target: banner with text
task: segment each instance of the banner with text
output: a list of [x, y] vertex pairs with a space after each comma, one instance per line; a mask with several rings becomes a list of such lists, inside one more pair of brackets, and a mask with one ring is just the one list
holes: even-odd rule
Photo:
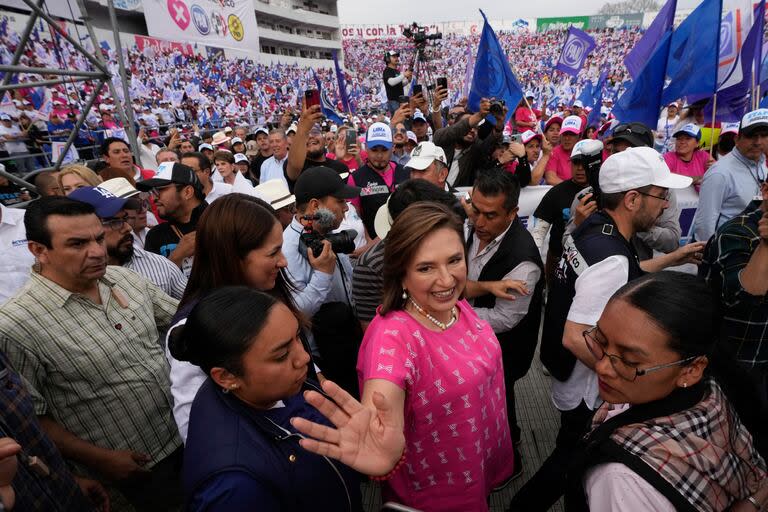
[[146, 54], [152, 51], [152, 49], [160, 51], [161, 50], [165, 50], [169, 48], [180, 51], [183, 54], [187, 56], [194, 56], [194, 51], [191, 44], [185, 43], [174, 42], [155, 38], [137, 35], [135, 38], [135, 42], [139, 51]]
[[[341, 34], [343, 39], [374, 39], [396, 37], [404, 37], [401, 30], [410, 26], [406, 24], [383, 24], [355, 25], [341, 25]], [[482, 31], [483, 25], [481, 21], [450, 21], [431, 24], [425, 27], [427, 35], [439, 32], [444, 35], [479, 36]], [[489, 21], [497, 32], [526, 31], [534, 31], [536, 27], [535, 19], [523, 18]]]
[[632, 14], [609, 15], [598, 15], [589, 17], [589, 29], [601, 29], [610, 28], [614, 29], [634, 27], [638, 27], [643, 25], [644, 15], [643, 13], [630, 13]]
[[590, 18], [586, 16], [577, 16], [574, 17], [538, 18], [536, 22], [537, 32], [543, 32], [553, 30], [566, 30], [571, 26], [583, 30], [591, 28], [589, 22]]
[[252, 0], [142, 0], [148, 32], [152, 36], [182, 41], [196, 41], [207, 45], [253, 51], [259, 51], [259, 43], [257, 25]]

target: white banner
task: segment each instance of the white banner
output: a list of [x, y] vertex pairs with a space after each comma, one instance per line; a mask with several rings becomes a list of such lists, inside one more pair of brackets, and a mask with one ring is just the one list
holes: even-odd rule
[[252, 0], [143, 0], [143, 7], [149, 36], [175, 41], [195, 41], [211, 46], [224, 47], [259, 52], [259, 43], [256, 19]]

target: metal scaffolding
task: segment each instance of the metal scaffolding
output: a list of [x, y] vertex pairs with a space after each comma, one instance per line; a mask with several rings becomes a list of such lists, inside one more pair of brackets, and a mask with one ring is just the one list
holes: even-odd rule
[[[0, 71], [5, 73], [0, 85], [0, 97], [7, 91], [22, 88], [57, 85], [90, 80], [95, 81], [97, 85], [88, 97], [82, 110], [77, 116], [75, 124], [57, 160], [52, 167], [37, 169], [21, 178], [0, 169], [0, 174], [15, 183], [36, 192], [36, 187], [29, 181], [36, 175], [43, 171], [59, 169], [65, 156], [74, 142], [89, 112], [104, 86], [108, 86], [110, 94], [117, 104], [116, 112], [126, 131], [132, 151], [137, 159], [140, 155], [135, 133], [132, 107], [127, 102], [129, 94], [114, 7], [113, 0], [108, 0], [113, 33], [117, 50], [121, 82], [126, 104], [122, 104], [112, 81], [112, 76], [103, 57], [83, 0], [76, 0], [81, 14], [81, 19], [88, 33], [95, 51], [91, 53], [74, 38], [63, 31], [57, 31], [58, 35], [70, 43], [93, 67], [97, 71], [35, 67], [19, 65], [22, 56], [38, 19], [43, 19], [52, 27], [58, 26], [57, 21], [44, 11], [45, 0], [23, 0], [31, 11], [10, 65], [0, 65]], [[19, 83], [10, 83], [14, 77], [22, 73], [41, 76], [56, 75], [60, 77], [31, 82]]]

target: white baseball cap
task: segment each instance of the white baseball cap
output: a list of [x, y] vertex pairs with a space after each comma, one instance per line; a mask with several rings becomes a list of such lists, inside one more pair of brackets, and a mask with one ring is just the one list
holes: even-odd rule
[[748, 135], [755, 130], [762, 127], [768, 127], [768, 109], [762, 108], [764, 109], [759, 109], [749, 112], [743, 116], [740, 126], [739, 131], [740, 134]]
[[574, 107], [583, 108], [584, 106], [582, 101], [581, 100], [577, 100], [571, 105]]
[[392, 133], [390, 128], [387, 124], [380, 122], [375, 122], [369, 128], [366, 137], [366, 147], [370, 149], [381, 145], [387, 149], [391, 149], [392, 145]]
[[721, 130], [720, 135], [731, 134], [738, 134], [739, 128], [739, 122], [723, 122], [721, 125]]
[[671, 189], [681, 189], [690, 186], [692, 182], [691, 177], [671, 173], [662, 155], [652, 148], [646, 147], [635, 147], [612, 155], [607, 158], [600, 169], [599, 178], [600, 189], [604, 193], [613, 193], [624, 192], [648, 186], [654, 186]]
[[276, 210], [295, 203], [295, 197], [289, 190], [286, 182], [282, 179], [275, 179], [266, 181], [254, 187], [254, 191], [267, 202]]
[[418, 144], [410, 153], [410, 158], [405, 167], [417, 170], [423, 170], [430, 166], [436, 159], [447, 166], [447, 159], [444, 150], [431, 142], [426, 141]]
[[418, 120], [423, 122], [427, 122], [427, 120], [423, 113], [419, 109], [415, 109], [415, 110], [412, 117], [413, 121], [414, 121]]
[[534, 139], [538, 139], [541, 143], [542, 137], [542, 135], [536, 133], [531, 130], [527, 130], [521, 134], [521, 140], [522, 144], [527, 144]]
[[247, 156], [241, 153], [238, 153], [234, 155], [235, 164], [236, 163], [244, 162], [248, 163], [249, 161]]
[[565, 118], [562, 123], [560, 131], [561, 135], [565, 133], [573, 133], [577, 135], [580, 135], [582, 131], [582, 119], [578, 116], [572, 115]]

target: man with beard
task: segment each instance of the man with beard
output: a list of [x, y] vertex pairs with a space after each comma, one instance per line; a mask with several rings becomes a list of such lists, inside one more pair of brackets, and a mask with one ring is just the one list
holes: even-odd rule
[[651, 229], [668, 204], [669, 190], [689, 187], [692, 178], [671, 174], [660, 154], [648, 147], [637, 147], [612, 155], [603, 163], [599, 176], [602, 208], [591, 215], [570, 235], [563, 240], [563, 253], [550, 286], [544, 316], [540, 358], [553, 377], [551, 391], [553, 402], [560, 412], [561, 422], [554, 450], [538, 471], [518, 492], [512, 500], [510, 511], [529, 511], [548, 510], [564, 491], [563, 482], [572, 450], [587, 431], [593, 412], [600, 404], [597, 377], [594, 371], [595, 360], [587, 348], [582, 333], [596, 325], [608, 300], [621, 286], [643, 274], [686, 263], [700, 263], [705, 244], [693, 242], [670, 253], [641, 263], [630, 241], [635, 233]]
[[181, 268], [185, 276], [190, 277], [195, 246], [195, 232], [197, 223], [207, 205], [201, 184], [193, 169], [186, 165], [168, 162], [160, 165], [157, 176], [137, 183], [136, 188], [143, 191], [152, 193], [160, 216], [165, 222], [153, 227], [147, 234], [144, 248], [150, 252], [162, 255]]
[[92, 205], [105, 230], [105, 244], [107, 252], [107, 264], [121, 266], [132, 270], [153, 283], [175, 299], [181, 299], [187, 283], [187, 279], [178, 267], [165, 258], [134, 246], [134, 242], [129, 212], [125, 209], [134, 210], [140, 209], [136, 200], [117, 197], [107, 190], [97, 187], [82, 187], [74, 192], [68, 197]]
[[360, 197], [350, 201], [356, 208], [371, 240], [377, 237], [374, 222], [376, 214], [381, 206], [385, 204], [389, 196], [400, 183], [410, 179], [410, 172], [400, 165], [391, 160], [393, 139], [391, 129], [387, 124], [380, 122], [375, 122], [369, 128], [366, 135], [366, 143], [368, 154], [366, 164], [349, 176], [349, 184], [361, 188]]
[[339, 161], [326, 158], [326, 152], [325, 140], [319, 124], [323, 116], [319, 105], [314, 105], [304, 110], [301, 115], [297, 127], [288, 155], [286, 167], [286, 178], [291, 189], [302, 172], [311, 167], [324, 166], [332, 169], [340, 175], [349, 172], [349, 168]]
[[407, 165], [410, 159], [410, 153], [406, 148], [408, 130], [402, 122], [397, 122], [392, 130], [393, 148], [391, 156], [391, 161], [403, 166]]

